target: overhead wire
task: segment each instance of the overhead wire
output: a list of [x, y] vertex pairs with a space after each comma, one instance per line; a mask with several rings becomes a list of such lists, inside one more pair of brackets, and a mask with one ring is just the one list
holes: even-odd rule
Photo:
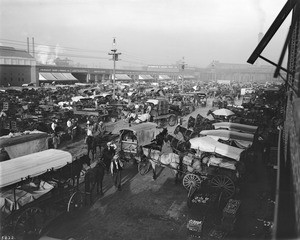
[[[50, 54], [55, 54], [55, 50], [54, 49], [58, 48], [60, 52], [58, 54], [59, 57], [71, 57], [75, 58], [96, 59], [100, 59], [111, 60], [111, 58], [107, 56], [107, 57], [91, 55], [90, 53], [95, 53], [95, 54], [99, 53], [104, 54], [102, 53], [108, 54], [109, 52], [108, 51], [87, 49], [71, 47], [60, 46], [59, 44], [55, 45], [39, 43], [40, 42], [35, 42], [35, 46], [37, 46], [40, 48], [36, 48], [35, 51], [36, 54], [47, 54], [52, 55]], [[152, 60], [149, 59], [151, 58], [145, 58], [126, 52], [128, 51], [123, 51], [122, 54], [123, 57], [121, 61], [125, 62], [138, 64], [141, 65], [158, 65], [156, 64], [151, 64]], [[11, 39], [0, 38], [0, 42], [16, 46], [22, 46], [27, 49], [28, 44], [26, 41], [10, 40]], [[43, 47], [48, 47], [53, 49], [50, 51], [42, 50]], [[168, 65], [170, 64], [166, 64], [164, 65]]]

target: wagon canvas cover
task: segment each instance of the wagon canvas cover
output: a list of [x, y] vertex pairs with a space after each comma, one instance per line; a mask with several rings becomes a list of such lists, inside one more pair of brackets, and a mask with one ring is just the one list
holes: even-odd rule
[[235, 131], [239, 131], [253, 134], [257, 131], [258, 127], [256, 126], [249, 125], [236, 123], [228, 122], [217, 122], [219, 123], [214, 123], [213, 125], [215, 129], [225, 128], [231, 130]]
[[30, 154], [48, 149], [47, 138], [48, 140], [48, 134], [43, 132], [37, 131], [31, 131], [26, 134], [12, 137], [6, 136], [4, 136], [0, 137], [0, 146], [5, 148], [10, 158], [15, 158]]
[[201, 135], [210, 136], [215, 139], [215, 136], [218, 141], [218, 139], [229, 140], [234, 140], [239, 146], [246, 147], [246, 148], [251, 146], [253, 142], [254, 136], [253, 134], [247, 133], [220, 129], [222, 130], [204, 130], [200, 132]]
[[68, 152], [60, 150], [54, 149], [51, 149], [27, 155], [9, 160], [8, 161], [0, 162], [0, 169], [1, 173], [0, 182], [0, 188], [2, 188], [19, 182], [23, 180], [28, 177], [33, 177], [38, 176], [50, 170], [55, 170], [61, 168], [67, 164], [72, 162], [72, 155]]
[[157, 127], [157, 124], [149, 122], [145, 123], [143, 123], [132, 126], [133, 127], [124, 128], [120, 130], [121, 133], [121, 135], [124, 130], [131, 131], [136, 135], [138, 144], [140, 146], [151, 144], [151, 142], [156, 136], [160, 131], [159, 130]]
[[234, 160], [239, 161], [241, 153], [245, 150], [239, 148], [233, 147], [219, 142], [208, 136], [204, 136], [206, 137], [201, 137], [190, 139], [191, 147], [193, 149], [199, 150], [205, 152], [216, 153]]

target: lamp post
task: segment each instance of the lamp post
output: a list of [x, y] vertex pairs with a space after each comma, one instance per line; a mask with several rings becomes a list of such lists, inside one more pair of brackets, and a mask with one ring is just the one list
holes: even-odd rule
[[116, 75], [115, 73], [116, 61], [118, 61], [118, 56], [122, 54], [120, 53], [118, 53], [116, 47], [116, 40], [114, 36], [113, 40], [112, 49], [111, 48], [111, 53], [108, 53], [108, 55], [112, 55], [113, 65], [113, 98], [115, 101], [115, 75]]

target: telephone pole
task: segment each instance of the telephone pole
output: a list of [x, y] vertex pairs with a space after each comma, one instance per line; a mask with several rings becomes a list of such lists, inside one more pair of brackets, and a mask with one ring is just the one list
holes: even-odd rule
[[185, 66], [188, 64], [185, 64], [184, 57], [182, 58], [181, 71], [182, 75], [181, 76], [182, 80], [181, 85], [181, 89], [183, 92], [184, 86], [183, 87], [184, 80], [184, 72]]
[[114, 36], [113, 41], [112, 48], [110, 53], [108, 53], [108, 55], [112, 55], [113, 65], [113, 99], [115, 99], [115, 75], [116, 75], [115, 73], [116, 61], [118, 61], [118, 56], [122, 54], [120, 53], [118, 53], [116, 47], [116, 40]]

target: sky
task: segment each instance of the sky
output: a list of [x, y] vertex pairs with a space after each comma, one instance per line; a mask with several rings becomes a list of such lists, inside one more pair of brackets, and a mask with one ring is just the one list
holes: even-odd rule
[[[246, 63], [248, 58], [257, 45], [259, 32], [266, 32], [286, 2], [286, 0], [0, 0], [0, 45], [14, 47], [20, 49], [27, 49], [27, 36], [30, 40], [30, 48], [34, 37], [36, 57], [42, 62], [52, 64], [55, 57], [68, 58], [92, 67], [113, 67], [108, 54], [113, 47], [112, 43], [115, 36], [117, 52], [121, 53], [116, 67], [166, 64], [170, 65], [183, 60], [188, 66], [205, 67], [215, 60], [226, 63]], [[277, 63], [286, 36], [290, 20], [286, 20], [269, 44], [262, 55]]]

